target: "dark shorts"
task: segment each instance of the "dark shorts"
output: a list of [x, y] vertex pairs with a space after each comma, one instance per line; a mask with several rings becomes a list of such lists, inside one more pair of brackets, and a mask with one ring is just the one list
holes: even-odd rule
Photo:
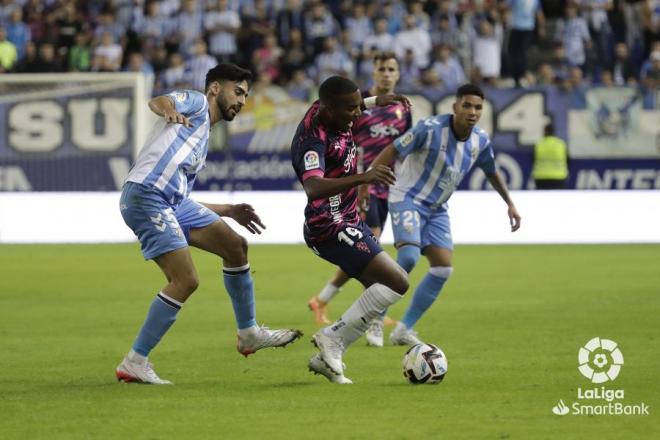
[[382, 199], [370, 193], [369, 208], [366, 213], [366, 217], [365, 222], [370, 228], [380, 228], [381, 232], [384, 226], [387, 219], [388, 213], [388, 203], [387, 199]]
[[334, 239], [330, 239], [325, 241], [313, 244], [306, 226], [304, 228], [304, 237], [307, 244], [313, 252], [322, 258], [339, 267], [351, 277], [356, 278], [361, 274], [374, 257], [383, 251], [376, 238], [370, 228], [361, 221], [357, 226], [346, 226], [336, 234]]

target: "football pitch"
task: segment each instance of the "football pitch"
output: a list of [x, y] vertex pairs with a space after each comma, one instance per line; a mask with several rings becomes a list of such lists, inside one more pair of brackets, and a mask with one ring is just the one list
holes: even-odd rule
[[[164, 283], [156, 264], [142, 261], [138, 245], [0, 245], [0, 439], [109, 439], [394, 439], [481, 438], [504, 439], [660, 438], [660, 245], [583, 246], [457, 246], [454, 258], [455, 272], [434, 306], [416, 327], [422, 340], [439, 345], [446, 353], [450, 367], [443, 384], [409, 386], [400, 371], [405, 348], [388, 345], [380, 349], [367, 347], [361, 338], [345, 353], [346, 375], [356, 383], [339, 387], [307, 371], [306, 363], [315, 351], [309, 341], [316, 328], [305, 302], [330, 278], [333, 268], [303, 246], [251, 246], [250, 259], [256, 287], [258, 321], [272, 327], [299, 327], [306, 335], [288, 348], [261, 351], [245, 359], [235, 351], [235, 326], [230, 302], [222, 284], [219, 258], [195, 250], [193, 254], [202, 284], [180, 312], [178, 321], [150, 357], [159, 375], [176, 383], [165, 387], [118, 384], [113, 371], [130, 346], [152, 299]], [[578, 350], [595, 336], [616, 341], [626, 361], [615, 381], [594, 385], [578, 371]], [[650, 415], [554, 415], [552, 409], [561, 399], [567, 407], [647, 404]], [[357, 297], [361, 288], [353, 281], [337, 296], [329, 311], [334, 319]], [[601, 390], [624, 390], [624, 399], [578, 399], [578, 395]], [[388, 313], [396, 319], [401, 317], [413, 290]], [[413, 288], [426, 271], [427, 263], [422, 260], [411, 276]]]

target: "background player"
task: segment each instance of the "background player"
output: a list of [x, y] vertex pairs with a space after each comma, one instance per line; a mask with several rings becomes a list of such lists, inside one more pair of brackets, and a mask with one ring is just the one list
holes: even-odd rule
[[[322, 83], [319, 89], [320, 100], [312, 105], [299, 125], [291, 146], [292, 161], [295, 171], [307, 194], [308, 202], [305, 211], [304, 237], [307, 244], [317, 255], [338, 266], [351, 277], [358, 279], [366, 289], [357, 300], [335, 323], [318, 331], [312, 340], [320, 351], [309, 360], [309, 369], [335, 383], [352, 383], [344, 375], [342, 356], [346, 348], [363, 334], [371, 321], [390, 305], [398, 301], [408, 288], [407, 274], [379, 245], [371, 230], [361, 220], [357, 211], [357, 185], [377, 182], [394, 184], [394, 173], [384, 164], [376, 166], [364, 173], [357, 174], [357, 148], [353, 140], [351, 128], [361, 115], [362, 97], [356, 84], [345, 78], [334, 75]], [[366, 98], [363, 103], [368, 107], [402, 102], [409, 106], [406, 97], [392, 95]]]
[[[403, 133], [410, 129], [412, 124], [411, 112], [405, 105], [398, 104], [384, 107], [375, 107], [365, 111], [352, 128], [353, 136], [358, 148], [358, 170], [367, 168], [381, 151]], [[388, 213], [387, 202], [388, 186], [378, 183], [359, 187], [359, 201], [365, 201], [359, 208], [366, 213], [364, 220], [377, 238], [381, 235]], [[373, 96], [392, 95], [400, 76], [398, 61], [394, 52], [379, 52], [374, 57], [373, 86], [361, 94], [363, 99]], [[317, 324], [328, 324], [327, 305], [349, 279], [348, 275], [339, 268], [333, 278], [323, 288], [318, 295], [311, 298], [308, 303], [310, 309], [314, 312]], [[383, 335], [382, 318], [374, 321], [366, 333], [368, 345], [382, 346]]]
[[163, 118], [156, 123], [127, 178], [121, 195], [120, 208], [124, 220], [137, 236], [145, 259], [153, 259], [162, 270], [168, 282], [153, 300], [145, 321], [130, 351], [116, 369], [117, 380], [157, 384], [171, 384], [157, 376], [147, 358], [149, 354], [174, 322], [181, 306], [197, 288], [199, 281], [188, 246], [194, 246], [220, 256], [223, 260], [224, 283], [232, 301], [238, 329], [237, 351], [246, 356], [262, 348], [284, 346], [302, 335], [298, 330], [270, 330], [256, 325], [253, 283], [247, 258], [247, 241], [221, 220], [220, 216], [232, 217], [252, 233], [259, 233], [264, 226], [250, 205], [208, 205], [198, 203], [188, 198], [197, 174], [204, 166], [207, 153], [210, 127], [221, 120], [230, 121], [240, 112], [246, 101], [251, 73], [233, 64], [220, 64], [207, 72], [205, 85], [206, 95], [193, 90], [182, 90], [152, 99], [149, 103], [150, 110]]
[[420, 342], [413, 330], [414, 325], [428, 309], [437, 297], [453, 270], [451, 262], [453, 245], [446, 202], [472, 167], [476, 165], [484, 171], [490, 183], [506, 203], [512, 231], [519, 230], [521, 218], [507, 191], [506, 186], [496, 170], [493, 150], [488, 134], [476, 125], [482, 113], [484, 97], [482, 90], [475, 85], [467, 84], [458, 88], [452, 114], [437, 115], [418, 122], [415, 127], [386, 148], [373, 162], [374, 167], [391, 163], [394, 159], [398, 159], [395, 170], [397, 183], [390, 188], [389, 203], [398, 263], [408, 272], [412, 271], [422, 253], [428, 258], [430, 269], [416, 289], [410, 304], [403, 317], [390, 335], [390, 341], [396, 345], [412, 345]]

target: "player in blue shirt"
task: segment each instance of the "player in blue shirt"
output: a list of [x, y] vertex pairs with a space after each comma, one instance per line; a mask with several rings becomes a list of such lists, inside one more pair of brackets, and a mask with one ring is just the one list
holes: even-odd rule
[[198, 276], [191, 257], [189, 245], [219, 255], [223, 260], [224, 284], [231, 298], [238, 328], [237, 351], [246, 356], [262, 348], [284, 346], [301, 336], [299, 330], [271, 330], [256, 325], [253, 283], [247, 258], [247, 241], [231, 229], [220, 217], [231, 217], [252, 233], [260, 233], [264, 226], [252, 207], [246, 204], [226, 205], [198, 203], [188, 198], [197, 174], [203, 169], [208, 149], [208, 140], [210, 127], [221, 120], [231, 121], [241, 110], [247, 98], [251, 72], [232, 64], [220, 64], [207, 72], [205, 84], [206, 94], [191, 90], [180, 90], [152, 99], [149, 103], [150, 109], [161, 118], [156, 123], [127, 178], [121, 194], [120, 208], [123, 219], [139, 238], [144, 259], [153, 259], [164, 273], [167, 283], [152, 302], [145, 321], [130, 351], [116, 369], [117, 380], [155, 384], [168, 384], [172, 382], [159, 378], [148, 361], [148, 355], [175, 321], [178, 311], [198, 286]]
[[488, 134], [476, 125], [482, 113], [484, 96], [480, 88], [470, 83], [460, 87], [457, 91], [452, 114], [438, 115], [419, 121], [416, 126], [387, 147], [374, 161], [372, 167], [391, 163], [396, 159], [395, 173], [397, 182], [390, 187], [389, 204], [398, 263], [408, 272], [413, 270], [422, 252], [429, 261], [430, 269], [415, 291], [410, 305], [390, 336], [390, 341], [396, 345], [413, 345], [420, 342], [413, 330], [415, 324], [434, 302], [453, 270], [451, 261], [453, 245], [446, 202], [472, 167], [476, 165], [484, 171], [488, 180], [506, 203], [512, 231], [519, 230], [521, 218], [501, 178], [496, 170], [493, 150]]

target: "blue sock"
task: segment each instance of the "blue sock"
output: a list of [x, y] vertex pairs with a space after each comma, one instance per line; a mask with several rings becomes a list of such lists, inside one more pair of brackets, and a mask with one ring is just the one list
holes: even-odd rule
[[148, 356], [150, 352], [158, 343], [162, 337], [168, 330], [176, 320], [176, 316], [180, 309], [182, 304], [160, 292], [153, 301], [148, 312], [146, 319], [136, 339], [133, 344], [133, 350], [137, 353], [143, 356]]
[[431, 267], [423, 279], [414, 292], [412, 300], [401, 321], [410, 330], [415, 324], [430, 307], [438, 296], [443, 286], [451, 274], [453, 268], [449, 267]]
[[223, 268], [224, 283], [231, 299], [238, 329], [245, 329], [256, 325], [256, 314], [254, 296], [253, 281], [249, 269], [249, 263], [244, 266], [233, 268]]
[[415, 245], [404, 245], [397, 249], [397, 256], [396, 260], [399, 265], [408, 273], [412, 271], [420, 257], [420, 248]]

